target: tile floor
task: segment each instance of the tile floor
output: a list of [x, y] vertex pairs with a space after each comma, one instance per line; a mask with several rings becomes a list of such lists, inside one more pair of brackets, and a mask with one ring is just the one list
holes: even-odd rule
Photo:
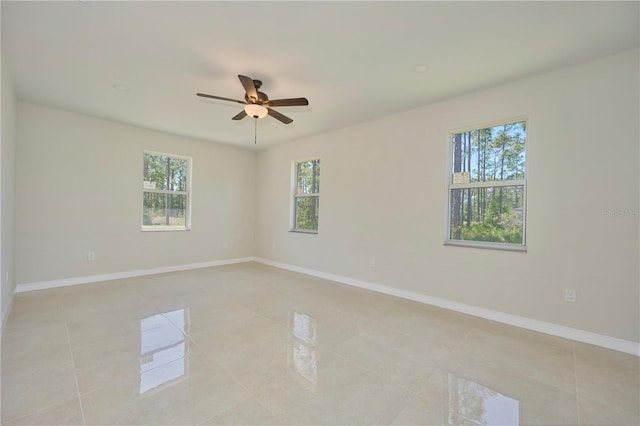
[[82, 424], [86, 425], [201, 424], [277, 424], [514, 425], [640, 424], [640, 370], [638, 357], [512, 327], [259, 264], [243, 264], [18, 294], [2, 337], [2, 424]]

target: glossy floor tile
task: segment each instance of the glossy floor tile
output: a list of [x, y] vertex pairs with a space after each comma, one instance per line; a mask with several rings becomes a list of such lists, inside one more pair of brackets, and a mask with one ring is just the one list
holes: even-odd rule
[[640, 425], [640, 361], [637, 357], [496, 323], [255, 263], [234, 265], [17, 294], [2, 340], [2, 424], [13, 425], [218, 425], [306, 425], [361, 424], [386, 425]]

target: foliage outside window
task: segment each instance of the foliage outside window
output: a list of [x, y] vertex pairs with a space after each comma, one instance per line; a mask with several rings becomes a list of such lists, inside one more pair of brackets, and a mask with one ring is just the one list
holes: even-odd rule
[[526, 191], [525, 169], [526, 149], [526, 120], [451, 134], [451, 174], [449, 184], [449, 228], [448, 243], [462, 243], [467, 245], [522, 249], [525, 245]]
[[187, 158], [155, 153], [144, 153], [143, 186], [143, 207], [142, 230], [187, 230], [190, 226], [190, 213], [189, 209], [190, 197], [190, 166], [191, 160]]
[[293, 231], [318, 233], [318, 220], [320, 189], [320, 159], [315, 160], [296, 162], [294, 167], [295, 179], [295, 187], [293, 197]]

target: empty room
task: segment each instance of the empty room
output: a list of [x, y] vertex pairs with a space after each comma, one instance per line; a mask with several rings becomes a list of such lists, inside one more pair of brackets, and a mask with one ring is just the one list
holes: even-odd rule
[[15, 425], [640, 425], [640, 2], [288, 1], [2, 1], [1, 5], [1, 103], [0, 190], [1, 424]]

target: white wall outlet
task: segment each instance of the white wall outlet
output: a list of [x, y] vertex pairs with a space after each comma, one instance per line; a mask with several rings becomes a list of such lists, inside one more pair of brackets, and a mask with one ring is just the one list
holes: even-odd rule
[[275, 250], [276, 248], [276, 243], [274, 242], [273, 241], [271, 246], [272, 250]]
[[565, 294], [564, 298], [565, 302], [574, 303], [576, 303], [576, 290], [574, 289], [565, 289]]
[[228, 243], [226, 242], [223, 243], [223, 248], [226, 248], [224, 249], [228, 248]]
[[89, 251], [87, 254], [87, 260], [90, 261], [95, 261], [96, 259], [96, 253], [92, 251]]
[[375, 268], [376, 266], [376, 259], [372, 257], [371, 259], [370, 257], [370, 261], [369, 264], [371, 268]]

